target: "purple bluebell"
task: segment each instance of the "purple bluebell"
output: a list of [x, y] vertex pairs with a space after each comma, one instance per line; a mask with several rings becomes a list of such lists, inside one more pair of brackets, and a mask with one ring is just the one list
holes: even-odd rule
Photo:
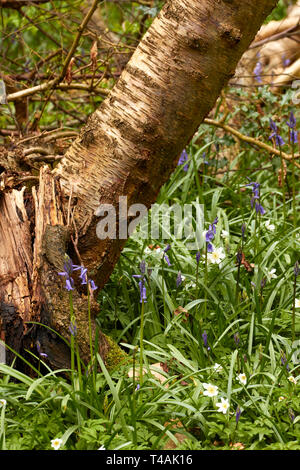
[[182, 278], [181, 271], [179, 271], [177, 275], [176, 282], [177, 289], [182, 283]]
[[282, 147], [285, 143], [280, 135], [279, 135], [277, 126], [273, 120], [271, 118], [270, 121], [270, 127], [273, 131], [269, 138], [269, 140], [275, 139], [275, 144], [280, 147], [281, 145]]
[[178, 161], [178, 166], [181, 165], [185, 164], [183, 168], [184, 171], [187, 171], [189, 166], [189, 164], [185, 162], [189, 161], [188, 160], [188, 155], [185, 149], [182, 152]]
[[246, 183], [246, 187], [252, 187], [252, 191], [251, 208], [255, 207], [256, 213], [261, 213], [259, 214], [264, 215], [266, 211], [265, 210], [262, 206], [259, 201], [260, 199], [260, 192], [259, 187], [260, 189], [260, 184], [256, 182], [251, 182], [247, 184]]
[[234, 335], [234, 341], [237, 347], [239, 344], [240, 340], [239, 333], [236, 332]]
[[289, 407], [288, 411], [291, 422], [294, 422], [295, 418], [295, 414], [293, 410], [290, 408]]
[[146, 265], [142, 262], [140, 266], [140, 269], [142, 274], [138, 274], [132, 275], [132, 277], [140, 279], [139, 284], [138, 282], [140, 293], [140, 303], [144, 303], [147, 302], [146, 288], [145, 285], [145, 279]]
[[45, 357], [45, 358], [49, 356], [47, 354], [42, 352], [41, 350], [41, 346], [39, 341], [37, 339], [36, 344], [37, 350], [40, 357]]
[[71, 322], [69, 328], [69, 330], [72, 336], [76, 336], [77, 334], [77, 327], [76, 323]]
[[209, 229], [206, 233], [205, 235], [205, 239], [207, 244], [207, 252], [212, 252], [213, 250], [213, 246], [211, 242], [212, 242], [216, 233], [216, 226], [218, 222], [218, 217], [216, 217], [212, 223], [212, 224], [209, 225]]
[[171, 245], [169, 244], [168, 244], [163, 251], [163, 256], [169, 267], [170, 265], [171, 267], [171, 263], [169, 258], [167, 254], [165, 253], [171, 249]]
[[140, 282], [139, 280], [140, 296], [140, 303], [147, 302], [146, 288], [144, 282], [144, 277]]
[[81, 267], [81, 272], [79, 276], [79, 277], [81, 280], [81, 284], [83, 285], [87, 284], [87, 269], [82, 266]]
[[294, 129], [296, 125], [296, 119], [292, 111], [290, 114], [289, 120], [287, 123], [289, 127], [289, 138], [291, 143], [298, 143], [298, 132]]
[[207, 252], [209, 253], [213, 252], [214, 248], [212, 244], [211, 243], [207, 243], [206, 249], [207, 247]]
[[262, 69], [262, 65], [260, 61], [259, 60], [256, 64], [256, 65], [253, 72], [255, 78], [258, 83], [262, 83], [262, 77], [261, 79]]
[[75, 265], [73, 265], [72, 260], [67, 256], [65, 256], [64, 269], [64, 271], [60, 272], [58, 272], [58, 275], [65, 276], [69, 278], [73, 272], [75, 267], [76, 268], [78, 267]]
[[66, 284], [65, 286], [66, 290], [70, 291], [74, 290], [74, 280], [72, 278], [68, 278], [67, 280], [66, 278]]
[[98, 286], [96, 286], [94, 281], [93, 280], [89, 280], [89, 284], [92, 291], [94, 291], [98, 289]]
[[203, 163], [207, 165], [209, 165], [209, 163], [206, 159], [206, 152], [203, 152], [202, 156], [203, 160]]
[[285, 354], [282, 350], [281, 353], [281, 364], [286, 367], [287, 371], [289, 371], [290, 370], [289, 365], [287, 361], [287, 359]]
[[207, 348], [208, 344], [208, 338], [207, 333], [205, 330], [202, 335], [203, 342], [205, 347]]
[[79, 268], [78, 266], [73, 264], [71, 258], [66, 255], [65, 258], [64, 267], [64, 271], [60, 272], [58, 272], [58, 275], [66, 277], [66, 281], [65, 288], [69, 291], [74, 290], [74, 281], [71, 275], [73, 271]]
[[267, 279], [266, 277], [263, 277], [260, 284], [261, 290], [263, 290], [266, 285]]
[[285, 57], [285, 54], [282, 54], [282, 63], [284, 68], [286, 68], [291, 62], [291, 60], [290, 59]]
[[168, 265], [169, 266], [171, 266], [171, 263], [169, 258], [168, 255], [164, 254], [164, 258]]
[[199, 250], [196, 254], [196, 261], [198, 265], [201, 257], [201, 254]]
[[294, 112], [291, 112], [289, 117], [289, 121], [287, 123], [290, 128], [295, 128], [296, 124], [296, 119], [293, 113]]
[[256, 214], [257, 213], [261, 213], [259, 214], [264, 215], [266, 211], [265, 210], [260, 203], [256, 202], [255, 205]]

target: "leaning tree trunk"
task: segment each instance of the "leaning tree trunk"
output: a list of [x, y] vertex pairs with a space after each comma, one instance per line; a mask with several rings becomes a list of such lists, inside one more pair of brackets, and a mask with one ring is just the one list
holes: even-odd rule
[[[24, 346], [24, 338], [31, 338], [31, 327], [25, 321], [37, 321], [46, 324], [67, 338], [69, 334], [68, 294], [64, 288], [64, 281], [56, 273], [62, 270], [65, 251], [70, 253], [70, 239], [75, 247], [71, 256], [77, 256], [77, 263], [83, 263], [98, 286], [102, 288], [108, 280], [126, 240], [126, 236], [122, 238], [99, 240], [96, 234], [98, 206], [111, 203], [117, 209], [120, 196], [127, 196], [127, 204], [141, 203], [148, 207], [154, 202], [161, 187], [170, 175], [176, 164], [180, 153], [215, 103], [223, 87], [234, 74], [237, 63], [252, 41], [262, 22], [276, 4], [276, 0], [180, 0], [168, 0], [146, 33], [109, 96], [89, 119], [79, 136], [69, 149], [60, 165], [52, 173], [46, 168], [41, 169], [40, 184], [32, 193], [14, 190], [3, 194], [1, 200], [0, 247], [1, 251], [0, 276], [1, 320], [2, 336], [9, 345], [19, 350]], [[88, 359], [89, 353], [87, 331], [86, 299], [78, 284], [78, 289], [74, 295], [74, 302], [79, 329], [78, 340], [84, 358]], [[38, 337], [53, 366], [57, 367], [67, 363], [67, 349], [53, 337], [40, 332]], [[105, 360], [110, 345], [106, 337], [100, 334], [99, 348]]]

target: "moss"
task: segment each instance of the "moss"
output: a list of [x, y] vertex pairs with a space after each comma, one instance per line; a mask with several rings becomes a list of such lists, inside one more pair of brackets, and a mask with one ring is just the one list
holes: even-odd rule
[[109, 372], [116, 370], [118, 367], [123, 366], [127, 364], [130, 364], [132, 360], [131, 359], [112, 339], [106, 335], [104, 335], [109, 345], [109, 349], [105, 358], [105, 364]]

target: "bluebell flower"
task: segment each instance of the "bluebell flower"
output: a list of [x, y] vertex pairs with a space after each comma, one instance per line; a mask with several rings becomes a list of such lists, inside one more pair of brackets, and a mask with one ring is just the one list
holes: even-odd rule
[[146, 288], [145, 285], [145, 279], [146, 265], [142, 262], [140, 266], [140, 269], [142, 274], [136, 274], [132, 276], [132, 277], [140, 279], [139, 284], [138, 282], [140, 293], [140, 303], [147, 302]]
[[253, 72], [255, 78], [258, 83], [262, 83], [262, 77], [261, 79], [262, 69], [262, 65], [260, 61], [259, 60], [256, 64], [256, 65]]
[[295, 128], [296, 124], [296, 119], [292, 111], [290, 114], [289, 121], [287, 123], [290, 128]]
[[293, 410], [290, 408], [288, 410], [289, 416], [292, 422], [294, 422], [295, 418], [295, 414]]
[[285, 57], [285, 54], [282, 54], [282, 63], [284, 68], [286, 68], [291, 62], [291, 60], [290, 59]]
[[58, 275], [66, 277], [66, 281], [65, 288], [69, 291], [74, 290], [74, 281], [72, 277], [71, 276], [74, 270], [75, 270], [81, 267], [77, 267], [79, 266], [73, 264], [71, 258], [67, 255], [65, 255], [64, 270], [65, 271], [59, 272], [58, 271]]
[[207, 247], [205, 248], [207, 248], [207, 252], [210, 253], [212, 253], [214, 250], [214, 248], [212, 244], [211, 243], [207, 243]]
[[265, 210], [260, 203], [256, 202], [255, 205], [256, 214], [257, 213], [261, 213], [259, 214], [264, 215], [266, 211]]
[[164, 258], [168, 265], [169, 266], [171, 266], [171, 263], [169, 258], [168, 255], [164, 254]]
[[66, 290], [70, 291], [74, 290], [74, 280], [72, 278], [68, 278], [67, 280], [66, 278], [66, 284], [65, 286]]
[[69, 328], [70, 333], [72, 336], [76, 336], [77, 334], [77, 326], [75, 322], [73, 324], [71, 321]]
[[209, 346], [208, 345], [208, 341], [207, 343], [208, 338], [207, 333], [205, 330], [202, 335], [203, 342], [205, 347]]
[[272, 131], [273, 129], [273, 133], [270, 135], [269, 140], [275, 139], [275, 144], [280, 147], [281, 145], [282, 147], [285, 143], [280, 135], [279, 135], [277, 126], [276, 126], [275, 122], [271, 119], [270, 120], [270, 127]]
[[99, 288], [95, 285], [95, 284], [93, 280], [89, 280], [90, 287], [93, 292], [95, 290]]
[[235, 333], [234, 336], [234, 341], [237, 347], [239, 344], [240, 340], [239, 333]]
[[289, 371], [290, 370], [287, 360], [286, 356], [282, 350], [281, 353], [281, 364], [286, 367], [287, 371]]
[[201, 257], [201, 254], [199, 250], [196, 254], [196, 261], [198, 265]]
[[218, 217], [216, 217], [214, 221], [209, 226], [209, 230], [206, 232], [205, 237], [207, 245], [207, 252], [212, 252], [213, 250], [213, 246], [211, 242], [212, 242], [216, 233], [216, 226], [218, 222]]
[[287, 123], [289, 127], [289, 139], [291, 143], [298, 143], [298, 132], [295, 130], [294, 129], [296, 125], [296, 119], [292, 111], [290, 114], [289, 120]]
[[189, 164], [185, 162], [189, 161], [188, 160], [188, 155], [185, 149], [182, 152], [178, 161], [178, 166], [181, 165], [185, 164], [183, 168], [184, 171], [187, 171], [189, 166]]
[[87, 269], [82, 266], [80, 267], [81, 271], [81, 272], [79, 276], [82, 282], [81, 283], [82, 285], [87, 284]]
[[238, 424], [241, 414], [241, 410], [239, 406], [237, 406], [236, 413], [236, 424]]
[[147, 302], [146, 288], [144, 283], [144, 279], [143, 277], [141, 281], [139, 281], [140, 295], [140, 303]]
[[171, 263], [169, 258], [167, 254], [165, 253], [171, 249], [171, 245], [169, 244], [168, 244], [163, 251], [163, 256], [169, 267], [170, 265], [171, 267]]
[[176, 284], [177, 288], [181, 285], [182, 281], [182, 277], [181, 272], [180, 270], [177, 275]]
[[251, 208], [255, 207], [256, 213], [260, 213], [261, 215], [265, 214], [266, 211], [265, 210], [262, 206], [259, 201], [260, 199], [260, 192], [259, 187], [260, 189], [260, 184], [256, 182], [251, 182], [247, 184], [246, 183], [246, 187], [252, 187], [252, 191]]
[[41, 346], [39, 341], [37, 339], [36, 344], [37, 350], [40, 357], [45, 357], [45, 358], [49, 356], [47, 354], [42, 352], [41, 350]]

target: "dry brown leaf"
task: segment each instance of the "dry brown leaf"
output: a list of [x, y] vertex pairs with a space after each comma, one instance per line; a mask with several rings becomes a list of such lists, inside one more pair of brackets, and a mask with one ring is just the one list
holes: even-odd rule
[[230, 443], [230, 448], [231, 446], [232, 450], [243, 450], [245, 449], [245, 445], [244, 447], [243, 443], [239, 442], [235, 443]]

